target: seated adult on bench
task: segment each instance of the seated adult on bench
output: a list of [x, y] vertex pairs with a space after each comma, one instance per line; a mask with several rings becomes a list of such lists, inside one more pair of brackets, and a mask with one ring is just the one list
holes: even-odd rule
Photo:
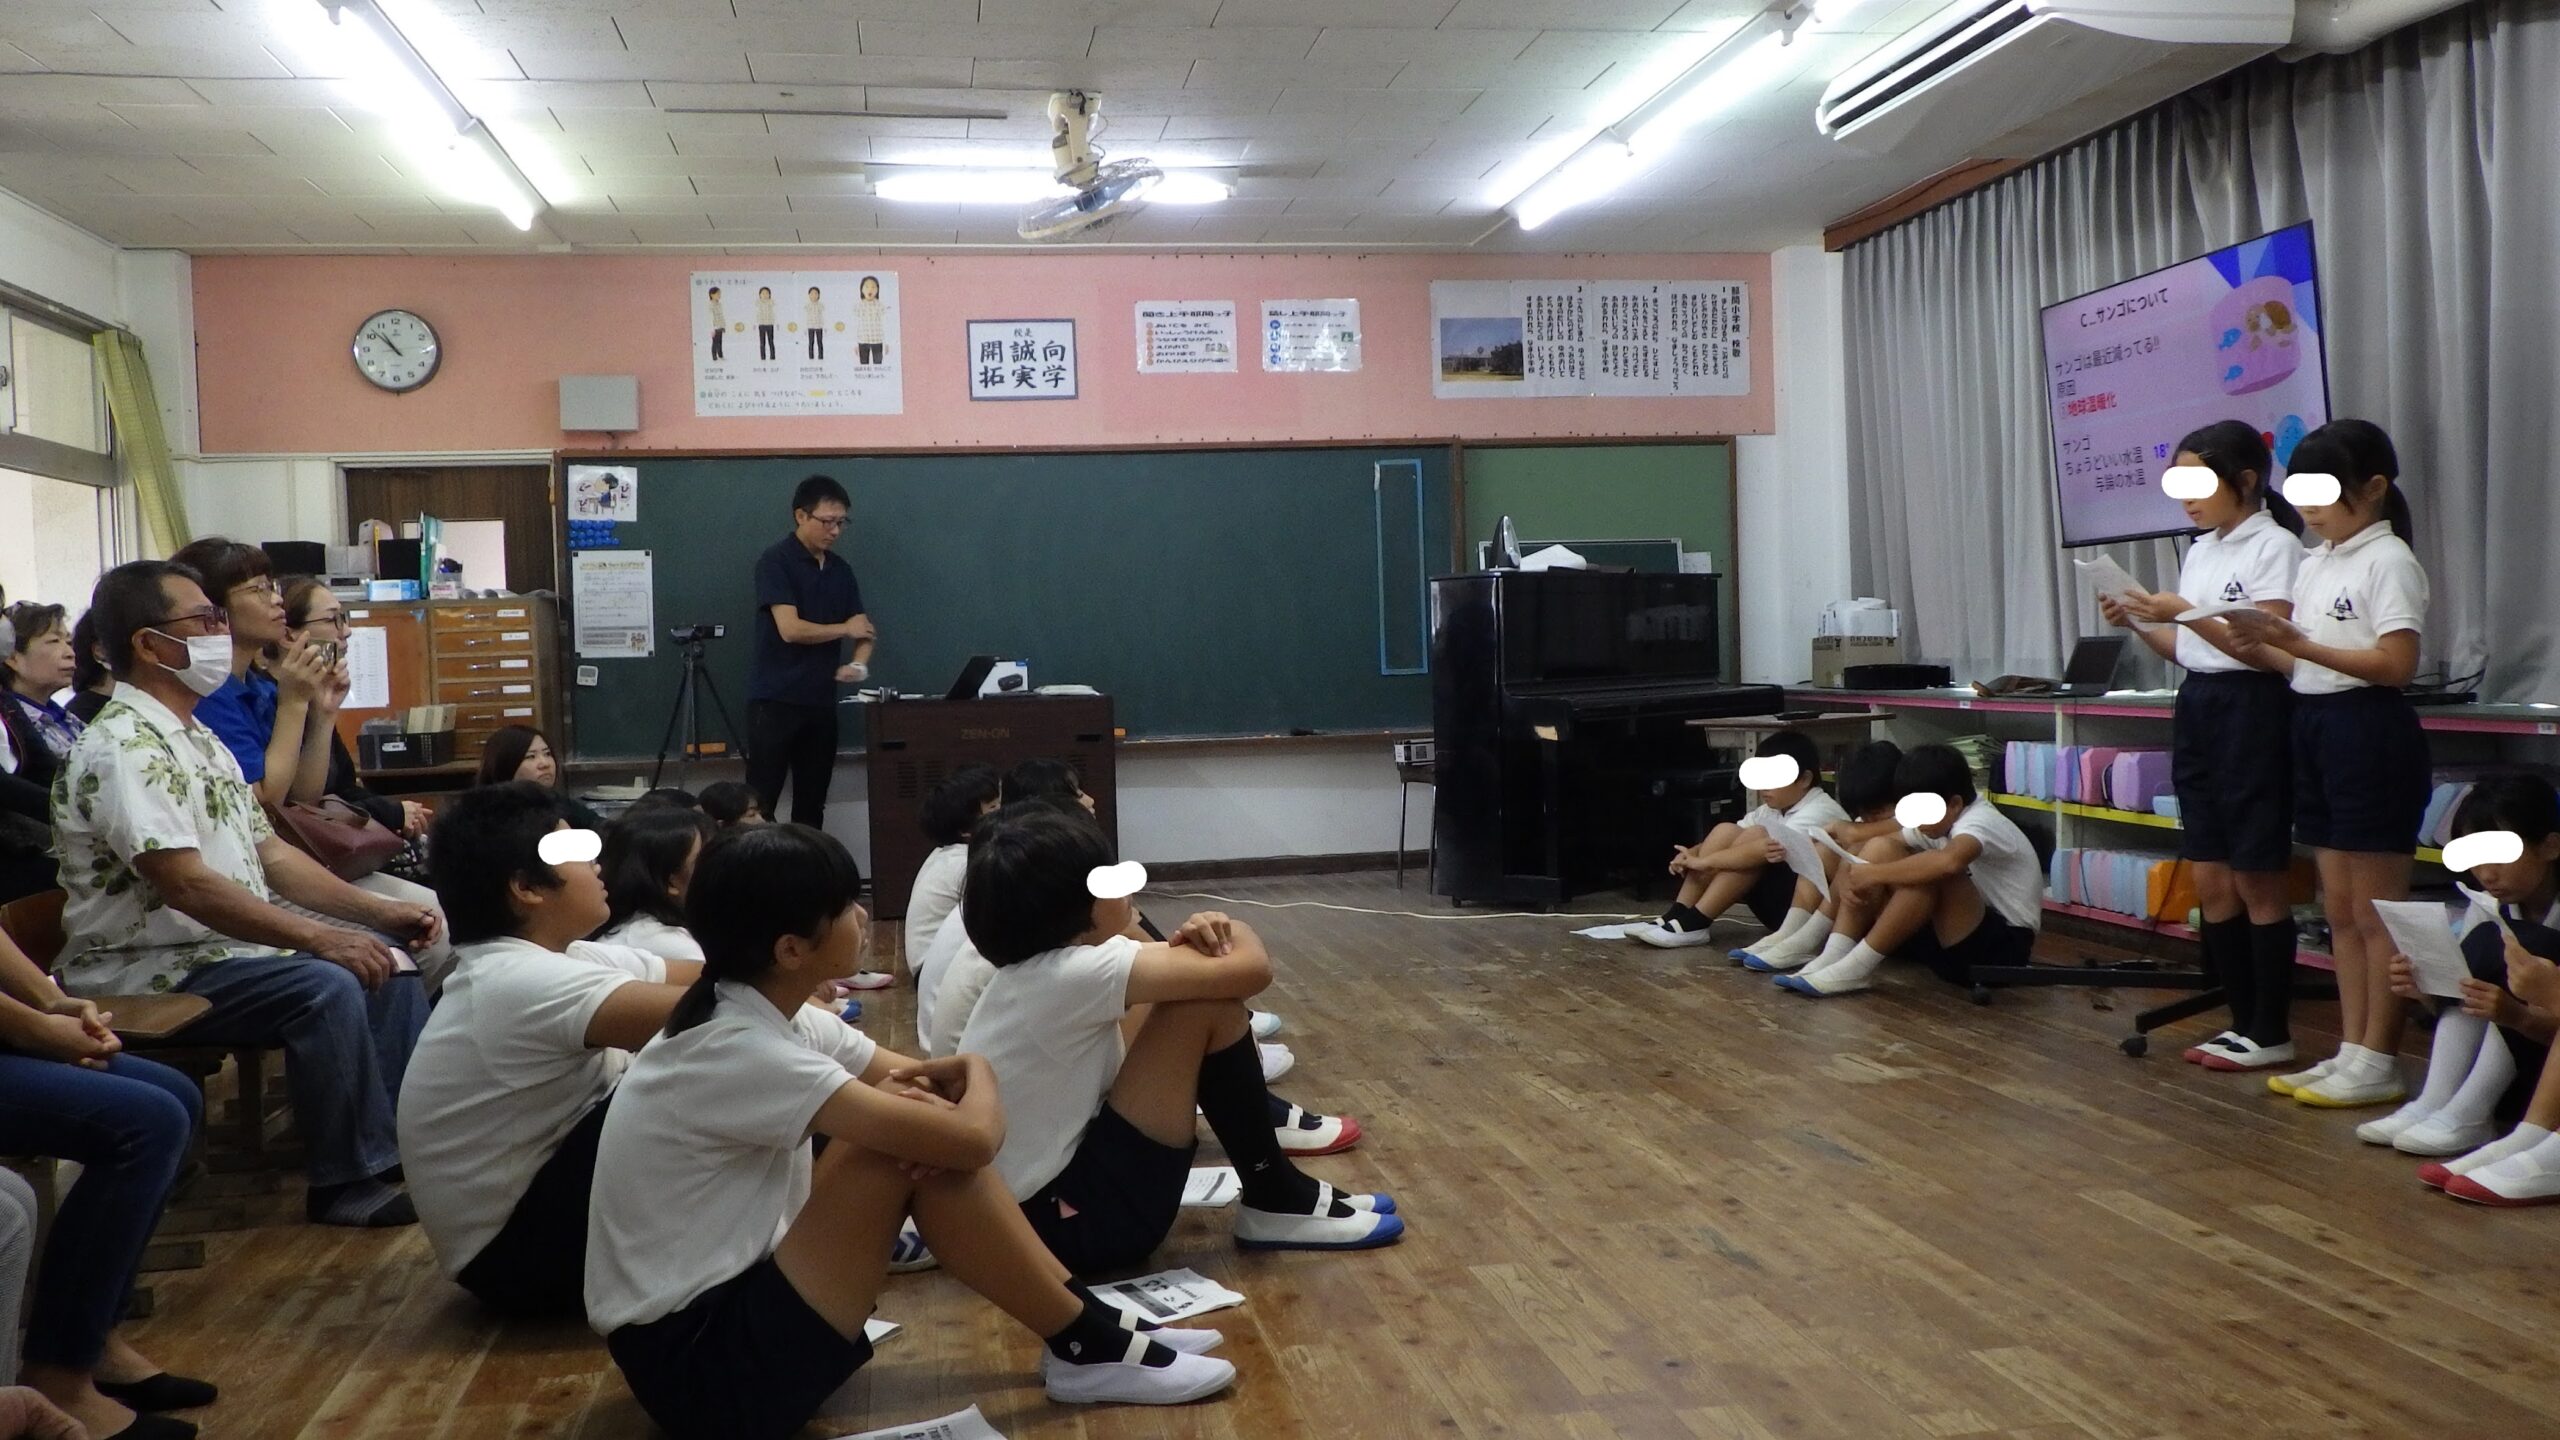
[[[309, 1149], [307, 1214], [318, 1223], [367, 1227], [415, 1223], [411, 1201], [387, 1178], [398, 1164], [393, 1103], [428, 1009], [420, 981], [386, 942], [428, 945], [441, 938], [434, 908], [388, 901], [340, 880], [275, 835], [227, 747], [192, 716], [197, 700], [230, 678], [230, 644], [223, 610], [209, 601], [192, 571], [169, 562], [141, 560], [108, 571], [92, 596], [98, 634], [118, 688], [75, 745], [54, 793], [54, 821], [66, 892], [64, 982], [79, 995], [190, 992], [213, 1004], [185, 1033], [191, 1044], [283, 1046], [297, 1119]], [[277, 898], [364, 928], [354, 930], [283, 908]]]

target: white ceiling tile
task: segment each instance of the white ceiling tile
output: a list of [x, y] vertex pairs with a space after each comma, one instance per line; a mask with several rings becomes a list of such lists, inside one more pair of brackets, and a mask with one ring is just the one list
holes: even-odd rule
[[[205, 99], [189, 81], [172, 78], [54, 75], [13, 75], [0, 84], [0, 105], [20, 102], [39, 105], [82, 106], [116, 104], [185, 104]], [[206, 85], [291, 83], [270, 81], [206, 81]]]
[[218, 106], [199, 103], [167, 105], [119, 105], [104, 108], [139, 130], [175, 135], [214, 130], [261, 130], [272, 127], [314, 126], [338, 129], [348, 129], [333, 111], [320, 107], [260, 106]]
[[860, 55], [852, 52], [805, 52], [757, 51], [747, 54], [750, 68], [757, 82], [776, 85], [939, 87], [966, 88], [972, 83], [972, 61], [966, 57]]
[[101, 48], [134, 43], [132, 37], [118, 31], [88, 9], [12, 8], [0, 14], [0, 43], [20, 45], [31, 50]]
[[1107, 101], [1115, 89], [1172, 90], [1183, 87], [1193, 67], [1189, 59], [1120, 61], [1092, 58], [1077, 60], [977, 60], [969, 83], [987, 89], [1037, 91], [1084, 89], [1102, 93]]
[[285, 77], [294, 74], [276, 55], [253, 43], [186, 48], [142, 46], [126, 44], [72, 47], [18, 46], [30, 57], [52, 71], [117, 76]]
[[753, 79], [742, 50], [648, 51], [566, 49], [527, 45], [509, 51], [527, 78], [544, 81], [674, 80], [679, 81], [749, 81]]
[[1218, 13], [1219, 24], [1245, 26], [1298, 25], [1326, 27], [1358, 26], [1426, 31], [1437, 25], [1455, 6], [1457, 0], [1226, 0]]
[[1460, 0], [1455, 9], [1441, 22], [1444, 29], [1485, 28], [1655, 30], [1681, 7], [1681, 0]]
[[1397, 79], [1406, 62], [1395, 60], [1344, 61], [1340, 60], [1241, 60], [1204, 58], [1192, 64], [1184, 87], [1193, 89], [1250, 88], [1289, 86], [1337, 89], [1385, 88]]
[[373, 227], [354, 215], [297, 217], [283, 222], [291, 234], [304, 245], [330, 247], [387, 243]]
[[1346, 26], [1325, 28], [1307, 58], [1352, 63], [1385, 60], [1454, 65], [1503, 62], [1515, 59], [1538, 37], [1536, 30], [1400, 30]]
[[[1275, 86], [1250, 89], [1210, 90], [1158, 90], [1133, 88], [1103, 92], [1101, 112], [1109, 122], [1121, 115], [1171, 117], [1260, 113], [1268, 110], [1281, 93]], [[1045, 114], [1046, 95], [1035, 95], [1020, 113]]]
[[1446, 119], [1466, 112], [1480, 93], [1472, 90], [1414, 91], [1393, 90], [1333, 90], [1308, 88], [1283, 90], [1272, 108], [1278, 113], [1310, 113], [1351, 116], [1373, 124], [1415, 124]]
[[1179, 27], [1207, 26], [1221, 14], [1221, 0], [979, 0], [977, 18], [987, 24]]
[[[975, 21], [979, 0], [857, 0], [851, 7], [865, 20], [965, 23]], [[733, 8], [738, 19], [804, 21], [819, 0], [725, 0], [710, 0], [711, 11]], [[838, 9], [847, 8], [845, 0], [823, 0]], [[577, 4], [593, 0], [575, 0]]]
[[1224, 26], [1143, 28], [1106, 26], [1096, 29], [1092, 55], [1113, 60], [1199, 58], [1248, 59], [1291, 61], [1307, 57], [1319, 33], [1315, 28], [1292, 26], [1249, 27]]
[[644, 108], [653, 105], [653, 88], [637, 80], [569, 81], [533, 81], [519, 80], [483, 80], [456, 87], [463, 101], [484, 118], [542, 110], [619, 109]]
[[[700, 157], [670, 153], [639, 155], [581, 155], [577, 162], [586, 174], [609, 182], [620, 177], [654, 177], [677, 176], [690, 178], [705, 167], [706, 162]], [[742, 168], [744, 161], [719, 166], [723, 173]], [[778, 172], [769, 164], [764, 167], [765, 178], [778, 179]]]
[[[1665, 20], [1659, 28], [1669, 30], [1701, 30], [1731, 28], [1737, 21], [1745, 19], [1767, 7], [1758, 0], [1689, 0]], [[1867, 0], [1868, 9], [1881, 11], [1893, 8], [1874, 0]], [[1942, 7], [1947, 0], [1927, 0], [1924, 10]], [[1862, 15], [1857, 17], [1862, 24], [1869, 18]]]
[[[448, 14], [444, 23], [453, 33], [487, 50], [509, 50], [521, 46], [549, 49], [619, 49], [640, 43], [625, 34], [610, 14], [557, 11], [531, 14]], [[426, 34], [413, 34], [409, 37], [423, 49], [430, 43]]]
[[1076, 59], [1090, 54], [1093, 32], [1090, 26], [943, 24], [863, 20], [859, 26], [861, 53], [869, 55], [966, 56], [981, 59]]
[[1290, 138], [1319, 143], [1338, 140], [1357, 125], [1350, 117], [1299, 113], [1241, 113], [1169, 117], [1162, 137], [1167, 140], [1241, 139], [1245, 140]]
[[904, 87], [868, 86], [865, 93], [872, 112], [962, 117], [995, 114], [1034, 115], [1042, 113], [1047, 99], [1046, 92], [1026, 90], [998, 90], [949, 87]]

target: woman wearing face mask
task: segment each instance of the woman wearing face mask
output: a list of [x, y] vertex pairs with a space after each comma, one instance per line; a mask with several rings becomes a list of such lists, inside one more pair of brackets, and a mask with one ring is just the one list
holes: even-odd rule
[[289, 644], [287, 617], [268, 556], [256, 546], [212, 536], [184, 546], [172, 559], [202, 574], [207, 597], [224, 609], [232, 630], [228, 680], [198, 706], [197, 717], [229, 747], [262, 805], [316, 802], [325, 792], [329, 766], [329, 744], [338, 705], [347, 692], [347, 675], [337, 656], [316, 643]]

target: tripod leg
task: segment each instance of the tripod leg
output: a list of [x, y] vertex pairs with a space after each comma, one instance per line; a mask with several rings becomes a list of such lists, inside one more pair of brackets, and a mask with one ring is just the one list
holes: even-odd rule
[[675, 741], [680, 721], [689, 713], [694, 675], [689, 663], [680, 678], [679, 687], [657, 755], [656, 765], [652, 773], [651, 788], [658, 788], [662, 783], [668, 752]]
[[749, 758], [745, 735], [732, 718], [718, 689], [714, 678], [706, 668], [700, 674], [701, 688], [709, 697], [716, 712], [736, 749], [737, 756], [742, 761]]

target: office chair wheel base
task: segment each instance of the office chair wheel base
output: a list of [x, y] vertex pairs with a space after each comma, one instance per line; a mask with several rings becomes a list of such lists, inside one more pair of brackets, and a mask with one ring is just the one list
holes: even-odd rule
[[2124, 1038], [2119, 1043], [2119, 1048], [2124, 1055], [2133, 1058], [2141, 1058], [2147, 1053], [2148, 1039], [2146, 1035], [2136, 1034]]

